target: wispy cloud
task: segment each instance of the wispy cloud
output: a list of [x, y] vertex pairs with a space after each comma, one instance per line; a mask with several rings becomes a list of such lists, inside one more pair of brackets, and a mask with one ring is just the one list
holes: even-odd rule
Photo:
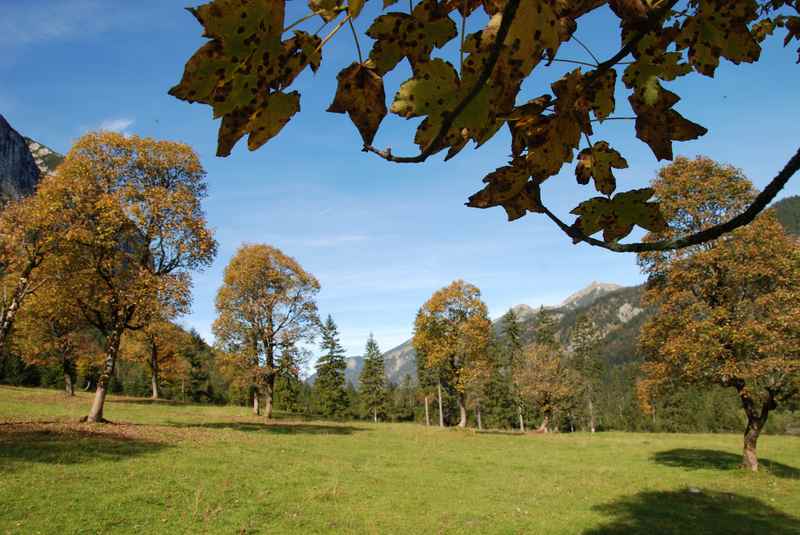
[[65, 1], [51, 0], [39, 3], [36, 9], [26, 2], [21, 2], [14, 6], [3, 6], [3, 16], [0, 20], [0, 44], [15, 45], [22, 45], [72, 37], [109, 29], [114, 23], [114, 11], [110, 3], [96, 0], [85, 0]]
[[100, 130], [120, 133], [124, 133], [134, 124], [135, 120], [128, 118], [109, 118], [101, 122], [98, 128]]

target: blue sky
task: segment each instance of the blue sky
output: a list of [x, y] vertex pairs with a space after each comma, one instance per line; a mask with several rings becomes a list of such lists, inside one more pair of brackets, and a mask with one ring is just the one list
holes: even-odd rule
[[[409, 338], [415, 312], [432, 292], [460, 277], [479, 286], [494, 318], [514, 304], [554, 304], [594, 280], [629, 285], [642, 282], [634, 257], [573, 244], [545, 219], [532, 215], [509, 224], [502, 209], [476, 210], [462, 206], [468, 196], [481, 188], [481, 177], [506, 161], [509, 140], [505, 129], [477, 152], [468, 147], [447, 164], [439, 156], [420, 166], [391, 164], [360, 151], [360, 138], [346, 116], [324, 112], [335, 93], [335, 74], [356, 58], [351, 35], [343, 30], [325, 50], [322, 69], [314, 76], [305, 73], [298, 81], [302, 110], [278, 137], [256, 152], [248, 152], [242, 141], [228, 159], [215, 158], [217, 124], [206, 106], [190, 105], [167, 95], [167, 90], [179, 80], [185, 62], [202, 42], [200, 25], [183, 8], [188, 0], [3, 0], [0, 29], [0, 111], [18, 131], [63, 152], [87, 130], [105, 128], [189, 143], [198, 153], [208, 173], [209, 197], [204, 207], [221, 247], [213, 267], [195, 277], [193, 313], [182, 320], [212, 341], [213, 301], [225, 265], [241, 243], [271, 243], [296, 258], [321, 281], [320, 314], [333, 314], [349, 355], [360, 354], [370, 331], [385, 350]], [[709, 127], [709, 134], [699, 141], [675, 144], [676, 155], [704, 154], [742, 168], [757, 186], [763, 186], [797, 149], [800, 138], [800, 67], [795, 46], [783, 49], [781, 35], [767, 42], [761, 63], [736, 68], [724, 62], [715, 79], [693, 76], [668, 86], [685, 99], [675, 107], [688, 118]], [[648, 148], [634, 137], [632, 121], [615, 121], [598, 128], [595, 137], [609, 139], [627, 158], [631, 167], [616, 174], [620, 190], [645, 186], [660, 166]], [[590, 190], [576, 186], [571, 165], [544, 186], [544, 200], [563, 217]], [[619, 35], [601, 30], [613, 21], [601, 10], [587, 18], [577, 33], [602, 59], [619, 48]], [[374, 144], [392, 147], [396, 153], [413, 153], [413, 123], [394, 117], [387, 118]], [[543, 67], [525, 87], [525, 97], [540, 95], [565, 66]], [[386, 80], [389, 98], [409, 73], [406, 65]], [[588, 60], [582, 49], [568, 43], [558, 57]], [[381, 3], [372, 1], [357, 24], [361, 34]], [[305, 1], [289, 1], [288, 21], [305, 14]], [[627, 95], [619, 91], [617, 115], [627, 115]], [[781, 196], [800, 193], [800, 178], [795, 178]]]

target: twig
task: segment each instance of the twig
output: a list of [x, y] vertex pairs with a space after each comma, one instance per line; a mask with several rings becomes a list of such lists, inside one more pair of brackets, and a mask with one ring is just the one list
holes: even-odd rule
[[575, 36], [572, 37], [590, 56], [594, 61], [596, 65], [600, 63], [600, 61], [590, 49], [590, 48]]
[[283, 33], [287, 32], [306, 21], [309, 20], [317, 15], [315, 12], [310, 12], [312, 13], [307, 14], [285, 28], [283, 29]]
[[327, 42], [351, 19], [349, 13], [344, 19], [337, 24], [321, 42], [316, 49], [317, 52], [322, 49]]
[[711, 241], [727, 233], [752, 222], [767, 206], [783, 188], [792, 176], [800, 170], [800, 148], [796, 153], [755, 199], [744, 212], [723, 223], [684, 237], [652, 242], [641, 242], [626, 244], [621, 244], [617, 242], [606, 242], [587, 236], [576, 228], [565, 223], [543, 205], [541, 207], [544, 213], [566, 234], [576, 242], [583, 242], [615, 252], [640, 252], [674, 250]]

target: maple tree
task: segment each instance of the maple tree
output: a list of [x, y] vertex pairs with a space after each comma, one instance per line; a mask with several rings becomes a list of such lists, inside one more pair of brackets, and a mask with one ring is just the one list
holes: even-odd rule
[[46, 272], [38, 275], [52, 282], [43, 290], [33, 293], [26, 301], [15, 324], [12, 341], [16, 350], [29, 365], [55, 365], [60, 369], [64, 379], [64, 387], [67, 395], [73, 396], [77, 371], [97, 361], [102, 355], [103, 348], [100, 337], [97, 332], [82, 316], [74, 301], [62, 293], [64, 285], [58, 284], [58, 278], [70, 276], [49, 261], [44, 267]]
[[[800, 167], [800, 149], [744, 213], [692, 235], [639, 243], [618, 243], [637, 226], [658, 233], [666, 223], [649, 187], [616, 193], [614, 170], [629, 166], [623, 155], [607, 140], [593, 140], [607, 120], [632, 119], [636, 136], [649, 146], [658, 160], [673, 159], [673, 141], [690, 141], [706, 134], [706, 128], [687, 119], [673, 108], [681, 98], [662, 84], [695, 74], [713, 77], [722, 58], [736, 64], [759, 61], [764, 39], [782, 33], [785, 45], [800, 38], [800, 0], [422, 0], [409, 3], [409, 12], [393, 11], [376, 16], [365, 32], [374, 43], [365, 58], [354, 23], [363, 10], [366, 0], [308, 0], [309, 14], [290, 24], [285, 20], [286, 0], [215, 0], [189, 10], [204, 28], [207, 41], [188, 61], [181, 81], [169, 93], [179, 99], [211, 105], [214, 118], [221, 118], [217, 155], [227, 157], [238, 140], [248, 134], [248, 149], [256, 150], [279, 132], [300, 109], [300, 93], [288, 90], [303, 71], [319, 69], [324, 46], [346, 25], [352, 32], [357, 60], [338, 73], [338, 87], [328, 112], [347, 113], [363, 138], [363, 150], [393, 163], [419, 163], [446, 149], [446, 159], [455, 157], [471, 140], [478, 148], [506, 125], [511, 133], [511, 161], [484, 177], [485, 187], [469, 198], [467, 205], [475, 208], [504, 207], [511, 221], [532, 212], [546, 215], [573, 240], [619, 252], [675, 249], [706, 242], [754, 220]], [[579, 217], [570, 226], [545, 206], [540, 186], [576, 159], [575, 176], [579, 184], [592, 184], [601, 195], [581, 202], [571, 212]], [[607, 6], [620, 22], [608, 29], [620, 37], [621, 49], [603, 62], [576, 36], [587, 14]], [[407, 118], [424, 118], [413, 136], [420, 153], [404, 157], [371, 144], [388, 112]], [[578, 67], [552, 82], [551, 92], [525, 102], [517, 102], [524, 81], [555, 63], [573, 64]], [[389, 108], [386, 104], [384, 81], [406, 59], [413, 76], [400, 85]], [[590, 61], [561, 57], [560, 48], [571, 40], [587, 51]], [[615, 115], [617, 91], [626, 91], [634, 117]], [[325, 23], [314, 34], [297, 29], [318, 16]], [[484, 28], [467, 35], [466, 18], [482, 18]], [[459, 57], [459, 69], [442, 57], [433, 57], [434, 50]], [[322, 39], [318, 34], [333, 21], [339, 21]], [[384, 0], [384, 9], [398, 4], [397, 0]], [[602, 230], [603, 240], [591, 237]]]
[[301, 341], [312, 341], [319, 322], [315, 298], [320, 289], [319, 283], [313, 275], [305, 271], [295, 259], [286, 255], [278, 249], [264, 244], [248, 244], [240, 247], [225, 268], [223, 283], [216, 296], [216, 308], [219, 315], [212, 326], [219, 345], [227, 352], [229, 368], [235, 369], [242, 380], [249, 381], [255, 390], [254, 405], [258, 405], [258, 394], [262, 392], [265, 400], [265, 419], [271, 419], [278, 364], [283, 351], [294, 351], [294, 345]]
[[48, 209], [57, 214], [65, 229], [59, 244], [59, 259], [67, 276], [59, 278], [60, 293], [74, 301], [83, 318], [101, 333], [105, 340], [104, 361], [97, 383], [95, 398], [86, 420], [93, 422], [103, 421], [103, 409], [109, 383], [117, 363], [121, 338], [126, 331], [143, 327], [164, 307], [180, 312], [186, 310], [190, 301], [191, 271], [209, 265], [216, 254], [216, 242], [207, 226], [201, 203], [206, 194], [205, 173], [195, 153], [184, 144], [104, 132], [87, 134], [77, 140], [56, 172], [41, 181], [38, 192]]
[[47, 277], [41, 276], [43, 263], [50, 258], [58, 248], [64, 228], [57, 211], [47, 204], [38, 193], [32, 196], [8, 203], [0, 213], [0, 353], [2, 353], [15, 320], [23, 305], [24, 301], [47, 282]]
[[[656, 314], [647, 321], [640, 335], [640, 346], [646, 358], [637, 392], [644, 410], [650, 410], [653, 398], [686, 384], [717, 385], [735, 390], [748, 420], [744, 435], [743, 465], [754, 471], [758, 469], [757, 441], [771, 411], [800, 393], [800, 328], [797, 323], [800, 312], [800, 248], [785, 232], [772, 212], [765, 212], [749, 225], [714, 242], [671, 254], [649, 253], [640, 256], [640, 264], [649, 276], [645, 302], [656, 308]], [[693, 160], [681, 159], [661, 171], [653, 186], [662, 200], [670, 226], [665, 234], [681, 232], [685, 228], [707, 228], [741, 211], [756, 194], [750, 183], [737, 169], [717, 164], [705, 157]], [[701, 192], [695, 187], [698, 179], [705, 185]], [[647, 239], [662, 239], [661, 235]]]
[[480, 289], [459, 279], [449, 285], [435, 292], [421, 308], [416, 318], [412, 343], [416, 353], [425, 355], [425, 365], [430, 369], [438, 370], [440, 378], [447, 380], [455, 391], [460, 411], [459, 427], [465, 427], [467, 419], [466, 406], [466, 397], [468, 389], [486, 373], [489, 364], [487, 352], [490, 337], [491, 323], [488, 317], [488, 309], [480, 297]]
[[140, 329], [128, 332], [123, 338], [121, 344], [121, 354], [130, 360], [144, 364], [150, 373], [151, 383], [151, 399], [160, 399], [160, 384], [165, 381], [173, 380], [182, 375], [186, 370], [186, 364], [181, 355], [182, 349], [189, 344], [188, 335], [183, 329], [166, 319], [157, 315], [155, 319]]

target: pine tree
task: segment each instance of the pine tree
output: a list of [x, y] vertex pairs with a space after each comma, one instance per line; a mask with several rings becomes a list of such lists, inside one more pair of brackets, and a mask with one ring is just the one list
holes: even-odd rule
[[603, 366], [598, 354], [600, 336], [596, 325], [587, 315], [583, 314], [577, 318], [572, 337], [573, 341], [572, 362], [573, 366], [583, 379], [585, 400], [587, 405], [589, 429], [593, 434], [596, 428], [595, 413], [595, 397], [602, 378]]
[[557, 332], [558, 326], [555, 318], [552, 312], [545, 310], [542, 305], [537, 316], [538, 322], [534, 335], [534, 342], [539, 345], [553, 347], [557, 345]]
[[524, 414], [524, 404], [520, 395], [515, 387], [514, 375], [519, 369], [522, 359], [523, 346], [521, 336], [521, 328], [516, 314], [512, 308], [507, 312], [503, 318], [503, 326], [505, 338], [505, 366], [506, 374], [505, 378], [508, 390], [515, 399], [517, 407], [517, 417], [520, 431], [525, 433]]
[[385, 414], [385, 406], [387, 395], [386, 380], [383, 356], [372, 334], [370, 334], [366, 344], [364, 367], [361, 374], [360, 381], [361, 385], [360, 394], [367, 411], [372, 417], [377, 423], [379, 415]]
[[301, 396], [302, 382], [300, 375], [301, 366], [305, 363], [304, 352], [297, 348], [293, 340], [289, 337], [282, 337], [281, 344], [281, 355], [278, 365], [276, 380], [276, 404], [280, 409], [296, 413], [302, 412]]
[[345, 374], [346, 364], [344, 356], [344, 349], [340, 346], [338, 328], [329, 314], [321, 329], [322, 340], [321, 347], [323, 354], [318, 360], [316, 365], [317, 375], [315, 386], [315, 391], [318, 410], [322, 416], [331, 417], [341, 417], [345, 415], [348, 403], [345, 380]]

